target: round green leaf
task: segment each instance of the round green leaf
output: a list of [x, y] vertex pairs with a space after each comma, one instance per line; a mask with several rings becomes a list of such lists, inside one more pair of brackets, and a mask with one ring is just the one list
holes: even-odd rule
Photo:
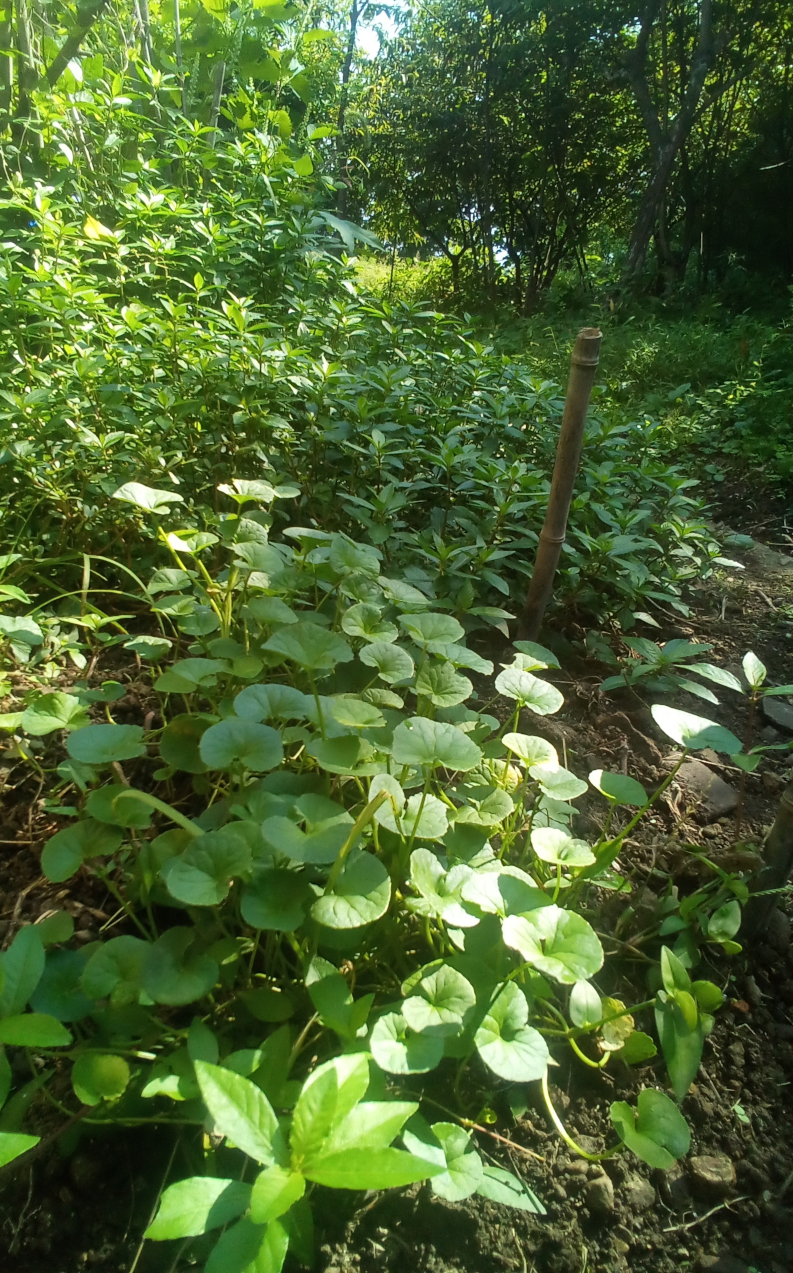
[[324, 739], [316, 739], [307, 745], [306, 753], [316, 759], [321, 767], [331, 773], [350, 774], [358, 770], [361, 763], [371, 760], [375, 753], [375, 749], [369, 742], [358, 735], [349, 735]]
[[342, 636], [312, 623], [300, 622], [276, 631], [262, 648], [280, 654], [308, 670], [330, 670], [339, 663], [351, 661], [354, 656], [352, 649]]
[[56, 833], [44, 847], [41, 859], [41, 868], [46, 877], [53, 882], [62, 882], [72, 877], [86, 859], [107, 856], [115, 852], [122, 842], [122, 833], [114, 826], [109, 826], [93, 819], [87, 819], [76, 822]]
[[572, 984], [578, 980], [587, 980], [596, 974], [603, 965], [603, 950], [597, 935], [585, 919], [576, 913], [553, 905], [536, 909], [528, 914], [508, 916], [502, 923], [503, 938], [506, 945], [518, 951], [524, 960], [539, 971], [564, 984]]
[[147, 828], [151, 823], [152, 811], [148, 804], [136, 799], [136, 789], [114, 782], [89, 793], [86, 802], [86, 811], [98, 821], [119, 827]]
[[547, 895], [537, 887], [534, 879], [518, 867], [506, 866], [497, 861], [486, 864], [475, 872], [470, 872], [462, 890], [463, 899], [488, 914], [496, 914], [503, 918], [510, 914], [521, 914], [548, 903]]
[[379, 859], [362, 850], [352, 850], [334, 882], [329, 882], [324, 893], [313, 905], [311, 913], [318, 923], [333, 929], [351, 929], [361, 927], [377, 920], [387, 911], [391, 895], [391, 880], [385, 867]]
[[56, 730], [76, 730], [88, 725], [89, 721], [88, 713], [77, 698], [65, 693], [57, 692], [40, 695], [23, 713], [21, 724], [26, 733], [36, 736], [44, 736]]
[[[504, 745], [524, 762], [530, 770], [548, 770], [555, 772], [559, 767], [558, 755], [555, 748], [544, 739], [519, 733], [510, 732], [503, 736]], [[540, 774], [532, 773], [536, 778]]]
[[74, 1063], [71, 1076], [75, 1094], [83, 1104], [91, 1106], [99, 1104], [103, 1100], [116, 1100], [125, 1092], [131, 1076], [129, 1066], [125, 1059], [119, 1055], [88, 1052], [80, 1055]]
[[216, 906], [227, 897], [234, 878], [250, 870], [252, 863], [250, 848], [243, 837], [235, 833], [234, 824], [196, 837], [182, 854], [169, 859], [162, 869], [161, 873], [171, 896], [190, 906]]
[[627, 775], [607, 773], [601, 769], [589, 773], [589, 782], [612, 802], [616, 804], [640, 807], [647, 803], [647, 793], [640, 783]]
[[690, 1150], [690, 1132], [686, 1121], [673, 1101], [663, 1093], [655, 1089], [645, 1089], [638, 1094], [637, 1115], [626, 1102], [614, 1102], [610, 1108], [611, 1120], [621, 1139], [642, 1161], [655, 1168], [667, 1170]]
[[333, 535], [329, 557], [329, 561], [332, 569], [343, 576], [354, 574], [362, 574], [375, 579], [379, 576], [380, 570], [381, 553], [371, 545], [354, 543], [348, 536], [338, 533]]
[[551, 828], [537, 828], [531, 832], [531, 842], [533, 850], [541, 860], [556, 865], [561, 865], [573, 868], [581, 868], [594, 864], [596, 857], [587, 843], [583, 840], [571, 838], [565, 831]]
[[130, 503], [143, 511], [160, 515], [168, 513], [170, 504], [183, 502], [183, 496], [174, 491], [161, 491], [136, 482], [130, 482], [122, 485], [113, 493], [113, 498]]
[[250, 598], [247, 608], [250, 614], [260, 625], [277, 625], [292, 624], [299, 621], [299, 616], [280, 598], [272, 596]]
[[450, 1202], [461, 1201], [475, 1192], [482, 1181], [484, 1174], [484, 1166], [478, 1153], [470, 1144], [470, 1133], [458, 1125], [446, 1122], [439, 1122], [432, 1125], [432, 1132], [441, 1144], [446, 1164], [446, 1171], [433, 1177], [431, 1183], [432, 1192]]
[[303, 875], [287, 869], [274, 869], [261, 872], [244, 890], [241, 902], [241, 911], [244, 921], [252, 927], [264, 930], [276, 930], [291, 932], [298, 928], [305, 918], [308, 901], [312, 895], [310, 887]]
[[689, 750], [708, 748], [730, 754], [740, 752], [742, 744], [738, 738], [728, 730], [709, 720], [662, 704], [656, 704], [651, 707], [651, 713], [656, 723], [669, 737]]
[[385, 726], [387, 722], [377, 707], [358, 698], [352, 697], [338, 697], [333, 700], [332, 711], [333, 718], [342, 726], [353, 729], [378, 728]]
[[462, 625], [450, 615], [426, 612], [400, 616], [399, 623], [407, 633], [418, 645], [432, 653], [444, 653], [447, 646], [457, 644], [465, 635]]
[[409, 1032], [409, 1028], [402, 1014], [390, 1013], [379, 1018], [372, 1030], [369, 1043], [371, 1053], [378, 1066], [387, 1073], [398, 1074], [415, 1074], [429, 1072], [437, 1066], [442, 1058], [444, 1049], [443, 1038]]
[[449, 661], [438, 664], [425, 664], [417, 676], [415, 685], [416, 693], [429, 698], [433, 705], [444, 708], [458, 705], [466, 700], [473, 692], [472, 682], [467, 678], [457, 673]]
[[253, 772], [261, 772], [276, 768], [283, 760], [283, 746], [280, 734], [272, 727], [239, 718], [231, 717], [208, 728], [201, 738], [199, 746], [200, 758], [209, 769], [230, 769], [234, 764]]
[[555, 800], [562, 802], [573, 800], [588, 790], [588, 784], [569, 771], [561, 767], [555, 770], [541, 767], [538, 772], [531, 774], [538, 779], [544, 794]]
[[474, 989], [464, 976], [445, 963], [435, 972], [419, 981], [415, 988], [415, 993], [405, 1000], [402, 1006], [402, 1013], [409, 1027], [416, 1032], [442, 1037], [461, 1034], [466, 1016], [476, 1005], [476, 995]]
[[167, 654], [171, 647], [171, 641], [167, 638], [145, 635], [141, 635], [125, 643], [123, 648], [128, 649], [137, 654], [140, 658], [157, 662]]
[[525, 995], [514, 982], [507, 982], [489, 1009], [475, 1035], [475, 1044], [482, 1060], [499, 1076], [511, 1082], [527, 1082], [541, 1079], [546, 1072], [549, 1054], [543, 1035], [528, 1025], [528, 1006]]
[[564, 701], [563, 696], [556, 687], [539, 679], [531, 674], [516, 667], [508, 667], [501, 672], [495, 681], [495, 687], [499, 693], [515, 700], [523, 707], [527, 707], [536, 714], [541, 715], [553, 714], [559, 710]]
[[433, 721], [425, 717], [415, 717], [399, 724], [393, 734], [393, 758], [397, 764], [405, 765], [434, 766], [441, 765], [450, 770], [464, 772], [470, 770], [480, 763], [482, 756], [480, 748], [461, 730], [449, 723]]
[[216, 961], [196, 947], [197, 933], [192, 927], [177, 926], [166, 931], [149, 947], [143, 962], [142, 987], [154, 1002], [176, 1006], [191, 1003], [207, 994], [217, 982], [219, 971]]
[[141, 726], [133, 725], [98, 724], [86, 726], [69, 735], [66, 746], [68, 754], [74, 759], [83, 763], [101, 765], [136, 758], [145, 754], [146, 748], [143, 742], [144, 731]]
[[408, 680], [414, 673], [414, 662], [408, 653], [396, 645], [380, 640], [364, 646], [360, 651], [358, 656], [361, 662], [369, 667], [376, 668], [380, 678], [389, 684], [394, 684]]
[[348, 635], [371, 643], [376, 642], [392, 643], [398, 638], [398, 630], [396, 626], [383, 619], [379, 607], [364, 603], [360, 603], [349, 608], [342, 618], [342, 628]]
[[88, 998], [94, 1000], [109, 998], [112, 1007], [121, 1007], [138, 1001], [141, 986], [143, 962], [149, 949], [149, 943], [130, 935], [123, 935], [103, 943], [90, 957], [81, 975], [80, 982], [83, 991]]
[[160, 754], [163, 762], [180, 771], [195, 774], [206, 773], [207, 767], [200, 757], [200, 743], [204, 734], [216, 718], [207, 714], [185, 714], [174, 716], [169, 722], [160, 738]]
[[84, 951], [68, 950], [48, 951], [43, 975], [30, 999], [30, 1005], [34, 1012], [45, 1014], [62, 1022], [72, 1022], [82, 1020], [93, 1010], [94, 1005], [82, 991], [81, 980], [88, 958]]
[[290, 685], [273, 684], [247, 686], [234, 698], [234, 710], [240, 718], [257, 722], [267, 721], [271, 719], [301, 721], [306, 719], [309, 706], [314, 701]]
[[475, 927], [479, 920], [463, 907], [463, 889], [472, 872], [466, 864], [459, 864], [447, 871], [433, 852], [420, 848], [413, 851], [410, 860], [410, 884], [421, 896], [409, 902], [410, 908], [420, 914], [435, 917], [454, 927]]

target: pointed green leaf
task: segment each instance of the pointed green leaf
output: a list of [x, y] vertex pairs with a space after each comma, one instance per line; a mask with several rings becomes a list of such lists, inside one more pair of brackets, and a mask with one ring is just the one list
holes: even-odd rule
[[267, 1166], [273, 1165], [275, 1161], [273, 1138], [279, 1125], [272, 1107], [262, 1091], [247, 1079], [224, 1068], [198, 1061], [194, 1064], [196, 1075], [202, 1095], [219, 1133], [227, 1137], [250, 1157]]
[[476, 1191], [477, 1194], [489, 1200], [534, 1214], [543, 1216], [548, 1214], [542, 1203], [524, 1181], [512, 1173], [488, 1164], [484, 1168], [484, 1175]]
[[639, 782], [627, 775], [607, 773], [601, 769], [589, 773], [589, 782], [615, 804], [640, 807], [646, 804], [648, 798], [645, 790]]
[[651, 707], [651, 713], [656, 723], [670, 738], [690, 750], [708, 748], [730, 754], [741, 751], [741, 741], [730, 731], [707, 719], [660, 704], [656, 704]]
[[162, 1196], [156, 1217], [144, 1234], [151, 1240], [165, 1240], [197, 1236], [223, 1226], [246, 1210], [251, 1200], [251, 1186], [239, 1181], [200, 1176], [181, 1180], [167, 1188]]
[[305, 1191], [305, 1180], [302, 1175], [274, 1164], [258, 1174], [254, 1183], [250, 1200], [251, 1209], [250, 1218], [256, 1224], [265, 1224], [285, 1214], [296, 1201], [302, 1197]]
[[334, 1058], [317, 1067], [309, 1076], [304, 1084], [294, 1110], [290, 1136], [293, 1167], [307, 1175], [306, 1166], [320, 1158], [326, 1142], [333, 1131], [342, 1127], [346, 1119], [363, 1098], [369, 1083], [369, 1064], [365, 1053], [354, 1053]]
[[639, 1093], [636, 1114], [626, 1102], [614, 1102], [610, 1108], [611, 1121], [624, 1143], [643, 1161], [652, 1167], [665, 1170], [673, 1166], [675, 1161], [688, 1153], [690, 1146], [690, 1133], [687, 1123], [673, 1102], [663, 1093], [654, 1089], [645, 1089]]

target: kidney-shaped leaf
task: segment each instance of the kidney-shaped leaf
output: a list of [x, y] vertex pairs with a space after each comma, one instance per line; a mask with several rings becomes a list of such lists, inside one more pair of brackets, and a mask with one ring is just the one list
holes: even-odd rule
[[299, 927], [305, 917], [308, 900], [312, 897], [309, 884], [302, 874], [286, 869], [273, 869], [260, 872], [252, 884], [247, 885], [241, 900], [241, 913], [245, 922], [257, 929], [290, 932]]
[[183, 496], [174, 491], [163, 491], [135, 482], [130, 482], [122, 485], [113, 493], [113, 498], [130, 503], [143, 511], [160, 515], [168, 512], [170, 504], [183, 502]]
[[556, 687], [516, 667], [508, 667], [502, 671], [496, 679], [495, 686], [499, 693], [516, 700], [520, 706], [525, 706], [538, 715], [552, 714], [558, 711], [564, 702], [563, 695]]
[[58, 730], [77, 730], [89, 724], [88, 714], [78, 698], [61, 692], [41, 694], [25, 711], [21, 723], [26, 733], [36, 736], [43, 736]]
[[410, 1028], [417, 1032], [442, 1037], [459, 1035], [463, 1029], [466, 1016], [476, 1005], [476, 993], [466, 977], [445, 963], [437, 971], [421, 979], [415, 987], [415, 992], [402, 1004], [402, 1013]]
[[587, 980], [601, 969], [604, 957], [600, 941], [589, 923], [580, 915], [554, 905], [536, 909], [528, 914], [508, 916], [502, 923], [502, 933], [506, 945], [517, 950], [524, 960], [539, 971], [564, 984], [572, 984], [578, 980]]
[[432, 653], [444, 653], [447, 646], [457, 644], [465, 634], [462, 625], [450, 615], [446, 614], [424, 612], [400, 616], [399, 623], [418, 645], [427, 649]]
[[122, 842], [122, 832], [115, 826], [107, 825], [92, 818], [88, 818], [74, 823], [58, 832], [47, 842], [42, 853], [41, 866], [43, 873], [53, 882], [63, 882], [75, 874], [85, 859], [107, 856], [115, 852]]
[[389, 1013], [381, 1017], [374, 1025], [370, 1039], [370, 1050], [378, 1066], [387, 1073], [400, 1074], [428, 1073], [437, 1066], [442, 1058], [444, 1048], [443, 1039], [435, 1036], [411, 1033], [405, 1019], [401, 1014]]
[[270, 726], [235, 717], [231, 717], [208, 728], [201, 738], [199, 749], [201, 760], [210, 769], [228, 769], [237, 764], [253, 773], [274, 769], [283, 761], [283, 746], [280, 734]]
[[380, 678], [390, 685], [405, 681], [412, 676], [414, 669], [413, 660], [406, 651], [389, 642], [378, 640], [364, 646], [360, 651], [358, 656], [361, 662], [369, 667], [376, 668]]
[[536, 828], [531, 833], [531, 843], [534, 851], [540, 859], [551, 864], [577, 868], [582, 868], [595, 863], [596, 858], [589, 845], [583, 840], [573, 838], [564, 831], [552, 828]]
[[446, 1122], [439, 1122], [432, 1125], [432, 1132], [442, 1147], [446, 1170], [431, 1178], [432, 1192], [450, 1202], [461, 1201], [475, 1192], [483, 1180], [484, 1168], [480, 1155], [470, 1144], [470, 1133], [460, 1126]]
[[216, 906], [227, 897], [234, 878], [250, 870], [252, 863], [250, 848], [243, 838], [235, 834], [233, 824], [194, 838], [183, 854], [168, 859], [161, 872], [171, 896], [187, 905], [198, 906]]
[[488, 1010], [475, 1036], [475, 1043], [481, 1059], [499, 1076], [511, 1082], [527, 1082], [541, 1079], [546, 1072], [549, 1054], [544, 1038], [538, 1031], [528, 1025], [528, 1005], [524, 994], [514, 982], [507, 982]]
[[143, 742], [143, 727], [134, 725], [96, 724], [84, 727], [70, 734], [66, 743], [68, 753], [73, 759], [83, 763], [101, 765], [136, 758], [145, 754], [146, 748]]
[[415, 717], [398, 725], [393, 734], [393, 757], [396, 763], [403, 765], [436, 766], [440, 765], [452, 771], [468, 771], [480, 763], [482, 756], [480, 748], [461, 730], [449, 723], [433, 721], [425, 717]]
[[349, 662], [354, 656], [352, 649], [346, 640], [339, 635], [315, 624], [302, 621], [277, 630], [262, 648], [280, 654], [310, 671], [331, 669], [341, 662]]
[[[555, 748], [544, 739], [536, 736], [531, 736], [520, 733], [511, 732], [504, 735], [503, 740], [505, 746], [516, 755], [532, 770], [548, 770], [554, 773], [559, 767], [558, 755]], [[537, 777], [538, 773], [532, 775]]]
[[351, 852], [334, 881], [329, 882], [324, 893], [312, 906], [312, 914], [315, 920], [326, 927], [337, 929], [350, 929], [364, 926], [377, 920], [387, 911], [391, 896], [391, 882], [389, 874], [382, 862], [371, 854], [359, 849]]
[[217, 982], [219, 971], [216, 961], [199, 949], [196, 944], [197, 933], [192, 927], [176, 926], [165, 931], [147, 950], [142, 967], [142, 987], [154, 1002], [175, 1006], [191, 1003], [207, 994]]

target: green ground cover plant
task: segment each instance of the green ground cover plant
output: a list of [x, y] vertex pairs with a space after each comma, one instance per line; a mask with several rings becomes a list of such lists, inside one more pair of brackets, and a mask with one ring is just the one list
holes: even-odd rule
[[[650, 1063], [658, 1047], [635, 1017], [651, 1010], [674, 1098], [652, 1085], [641, 1091], [636, 1109], [619, 1100], [610, 1107], [615, 1140], [605, 1157], [625, 1147], [654, 1167], [667, 1167], [688, 1150], [689, 1130], [677, 1107], [692, 1082], [722, 991], [694, 972], [706, 944], [734, 951], [746, 886], [725, 873], [681, 904], [672, 891], [648, 934], [654, 951], [646, 999], [631, 1005], [596, 988], [612, 955], [598, 920], [602, 893], [630, 893], [618, 860], [625, 838], [697, 747], [740, 753], [740, 741], [717, 723], [663, 706], [652, 708], [657, 724], [682, 747], [680, 761], [653, 795], [632, 778], [596, 771], [585, 781], [564, 767], [551, 743], [524, 730], [529, 720], [558, 712], [564, 697], [546, 675], [558, 662], [541, 646], [520, 642], [493, 682], [509, 711], [501, 722], [470, 677], [491, 678], [495, 667], [466, 644], [464, 626], [413, 583], [383, 574], [382, 552], [339, 533], [289, 525], [277, 540], [268, 531], [279, 485], [234, 479], [220, 492], [236, 507], [217, 534], [183, 524], [183, 507], [142, 484], [115, 492], [145, 517], [168, 564], [155, 568], [143, 595], [149, 619], [112, 638], [139, 660], [150, 710], [144, 724], [116, 722], [117, 684], [52, 691], [45, 681], [0, 721], [57, 796], [63, 826], [43, 847], [42, 870], [55, 883], [96, 875], [119, 906], [99, 941], [70, 949], [73, 921], [64, 911], [20, 931], [0, 958], [0, 1045], [27, 1049], [33, 1077], [17, 1091], [4, 1049], [1, 1154], [6, 1163], [37, 1142], [22, 1129], [26, 1101], [38, 1090], [65, 1115], [90, 1106], [85, 1122], [206, 1127], [229, 1143], [196, 1174], [169, 1187], [147, 1235], [153, 1240], [223, 1234], [206, 1240], [207, 1269], [279, 1270], [289, 1249], [309, 1260], [312, 1187], [383, 1188], [428, 1179], [437, 1195], [455, 1201], [473, 1194], [542, 1214], [542, 1203], [519, 1179], [488, 1161], [471, 1141], [468, 1112], [539, 1083], [559, 1132], [582, 1156], [554, 1109], [548, 1082], [554, 1050], [569, 1046], [584, 1066]], [[608, 811], [600, 838], [591, 844], [573, 834], [574, 801], [592, 786]], [[4, 644], [9, 662], [35, 648], [23, 618]]]

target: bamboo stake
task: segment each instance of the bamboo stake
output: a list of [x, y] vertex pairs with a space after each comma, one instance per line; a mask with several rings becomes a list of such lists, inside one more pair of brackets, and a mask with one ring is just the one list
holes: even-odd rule
[[586, 415], [599, 358], [601, 331], [595, 328], [583, 328], [577, 336], [571, 359], [571, 367], [548, 505], [535, 561], [534, 569], [520, 620], [518, 634], [520, 639], [537, 640], [545, 611], [552, 595], [554, 578], [566, 532], [566, 527], [582, 446]]

